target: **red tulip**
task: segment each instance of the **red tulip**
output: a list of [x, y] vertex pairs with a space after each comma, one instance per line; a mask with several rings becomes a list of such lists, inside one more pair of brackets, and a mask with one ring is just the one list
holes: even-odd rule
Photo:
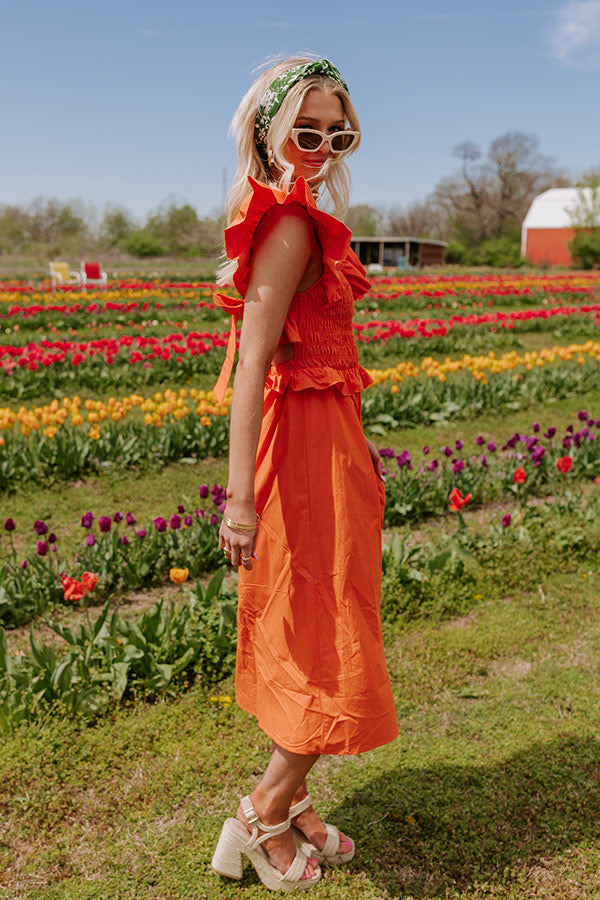
[[465, 505], [469, 502], [472, 497], [471, 493], [466, 494], [463, 498], [459, 489], [453, 488], [450, 493], [449, 498], [450, 502], [449, 507], [450, 510], [460, 512]]
[[572, 457], [568, 456], [563, 456], [558, 459], [556, 465], [558, 471], [562, 474], [566, 474], [570, 471], [572, 467], [573, 461]]

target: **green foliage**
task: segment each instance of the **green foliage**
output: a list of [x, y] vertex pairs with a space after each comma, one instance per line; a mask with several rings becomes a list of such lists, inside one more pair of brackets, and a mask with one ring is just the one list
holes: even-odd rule
[[411, 542], [409, 536], [395, 536], [383, 554], [382, 619], [388, 628], [393, 622], [433, 616], [439, 618], [464, 614], [474, 605], [477, 595], [490, 599], [514, 590], [529, 590], [556, 571], [568, 572], [582, 562], [594, 563], [600, 548], [600, 505], [597, 498], [584, 501], [569, 492], [560, 492], [557, 499], [536, 507], [522, 507], [509, 526], [504, 528], [495, 520], [486, 528], [469, 529], [459, 517], [457, 532], [419, 543]]
[[448, 242], [446, 249], [445, 257], [446, 263], [453, 264], [463, 264], [468, 254], [467, 248], [464, 243], [459, 240], [453, 240]]
[[134, 226], [131, 218], [125, 209], [118, 207], [113, 207], [106, 210], [100, 229], [100, 233], [101, 239], [105, 242], [108, 247], [114, 247], [123, 246], [134, 230]]
[[600, 267], [600, 227], [587, 230], [580, 230], [568, 244], [569, 250], [573, 259], [577, 265], [584, 269], [592, 269]]
[[124, 250], [132, 255], [142, 258], [164, 256], [167, 251], [165, 247], [157, 237], [145, 228], [132, 231], [122, 244]]
[[86, 621], [73, 629], [52, 621], [47, 624], [68, 645], [66, 654], [50, 645], [39, 644], [32, 625], [30, 632], [30, 654], [14, 657], [8, 652], [4, 630], [0, 628], [0, 732], [7, 733], [23, 721], [33, 721], [51, 712], [92, 721], [118, 704], [134, 698], [150, 700], [163, 693], [173, 694], [177, 688], [188, 688], [198, 676], [208, 685], [232, 672], [235, 656], [235, 599], [229, 595], [221, 596], [225, 568], [215, 574], [205, 591], [199, 583], [193, 591], [188, 591], [185, 602], [176, 606], [171, 600], [167, 606], [162, 598], [133, 623], [118, 613], [118, 605], [109, 617], [109, 599], [95, 621]]

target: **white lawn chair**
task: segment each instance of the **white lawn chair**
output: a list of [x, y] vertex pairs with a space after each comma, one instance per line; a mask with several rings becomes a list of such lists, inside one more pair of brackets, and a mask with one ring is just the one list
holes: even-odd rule
[[107, 284], [107, 274], [102, 268], [101, 263], [81, 261], [81, 283], [84, 288], [91, 286], [103, 286]]
[[67, 285], [77, 285], [81, 284], [81, 277], [79, 273], [69, 269], [69, 264], [65, 261], [51, 261], [49, 265], [52, 288], [59, 287], [63, 287]]

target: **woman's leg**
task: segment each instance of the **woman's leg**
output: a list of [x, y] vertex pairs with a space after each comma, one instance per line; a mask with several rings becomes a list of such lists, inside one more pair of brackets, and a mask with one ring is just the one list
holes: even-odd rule
[[[294, 754], [274, 744], [272, 756], [262, 779], [250, 796], [254, 807], [261, 821], [268, 825], [279, 824], [287, 819], [291, 803], [300, 786], [305, 783], [305, 778], [319, 756]], [[289, 868], [295, 856], [296, 850], [290, 829], [282, 834], [272, 837], [263, 843], [273, 864], [283, 873]], [[309, 860], [306, 871], [306, 877], [311, 877], [317, 865], [315, 860], [312, 865]], [[250, 830], [240, 805], [237, 816]]]

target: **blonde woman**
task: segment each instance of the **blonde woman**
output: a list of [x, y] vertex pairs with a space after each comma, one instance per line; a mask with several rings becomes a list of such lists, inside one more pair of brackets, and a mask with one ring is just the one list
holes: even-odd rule
[[[232, 370], [238, 317], [243, 319], [231, 409], [229, 482], [219, 544], [232, 565], [239, 568], [238, 648], [236, 670], [236, 700], [273, 740], [273, 752], [263, 778], [223, 827], [212, 864], [215, 871], [231, 878], [242, 878], [242, 855], [247, 855], [265, 886], [277, 890], [305, 890], [321, 879], [320, 863], [343, 864], [354, 857], [354, 841], [322, 821], [314, 809], [304, 780], [320, 754], [357, 754], [395, 739], [397, 722], [383, 650], [380, 619], [381, 537], [384, 497], [377, 450], [361, 431], [360, 395], [371, 379], [360, 366], [352, 329], [353, 303], [370, 288], [361, 265], [350, 247], [350, 233], [339, 217], [345, 214], [349, 197], [349, 174], [344, 160], [361, 142], [358, 119], [342, 76], [329, 60], [301, 57], [284, 60], [263, 71], [240, 105], [231, 125], [238, 141], [239, 167], [229, 198], [225, 247], [230, 261], [221, 272], [221, 284], [231, 278], [243, 301], [217, 294], [217, 302], [233, 315], [226, 361], [215, 389], [222, 398]], [[335, 217], [317, 206], [322, 190], [330, 193]]]

